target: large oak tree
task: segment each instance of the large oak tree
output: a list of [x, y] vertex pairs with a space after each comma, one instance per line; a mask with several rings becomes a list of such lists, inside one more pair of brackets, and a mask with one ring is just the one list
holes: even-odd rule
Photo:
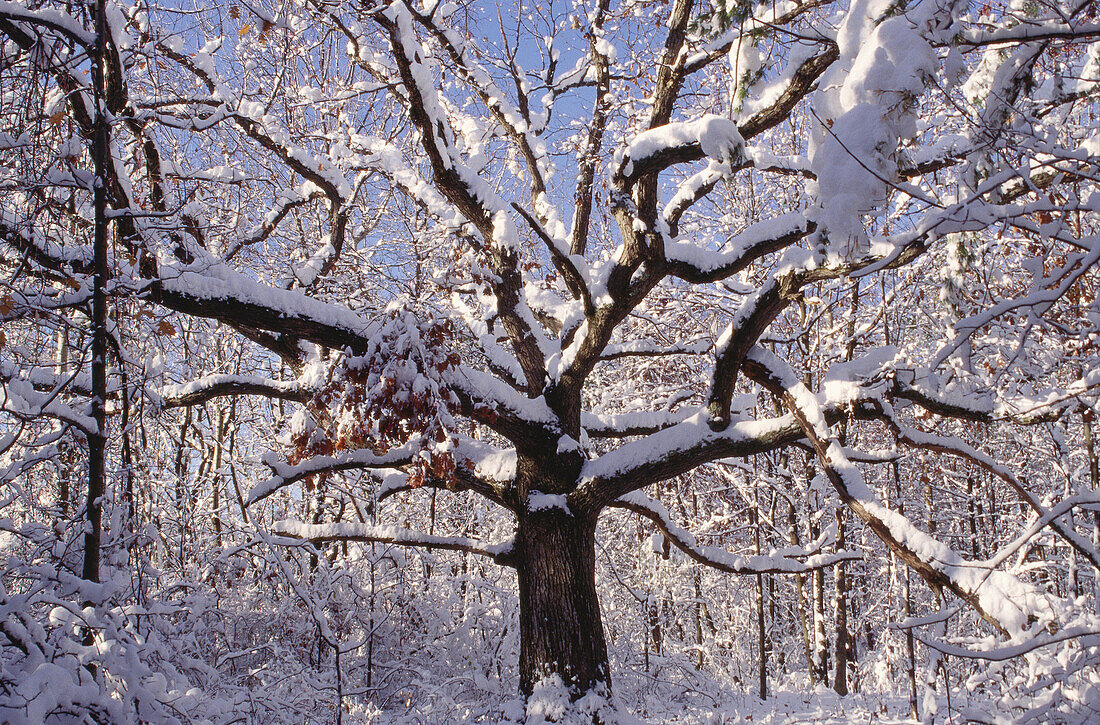
[[[646, 517], [690, 557], [736, 574], [808, 572], [855, 557], [827, 537], [768, 556], [740, 556], [699, 546], [647, 492], [656, 484], [716, 462], [787, 449], [811, 452], [839, 501], [928, 585], [965, 603], [1000, 637], [1018, 636], [1040, 616], [1039, 590], [994, 565], [977, 566], [884, 502], [864, 480], [864, 468], [891, 458], [858, 449], [854, 440], [960, 458], [994, 473], [1089, 566], [1100, 566], [1096, 547], [1065, 514], [1090, 500], [1043, 501], [1017, 473], [943, 428], [948, 418], [1001, 427], [1049, 421], [1091, 403], [1097, 383], [1095, 265], [1100, 256], [1097, 111], [1100, 24], [1090, 0], [980, 7], [956, 0], [820, 2], [597, 2], [546, 6], [350, 1], [196, 8], [107, 2], [98, 14], [61, 3], [1, 2], [0, 240], [4, 273], [2, 319], [54, 331], [83, 316], [99, 322], [92, 375], [53, 373], [52, 350], [8, 347], [3, 357], [4, 412], [17, 421], [53, 418], [82, 431], [91, 448], [106, 435], [102, 399], [116, 413], [130, 389], [107, 385], [132, 364], [117, 334], [107, 354], [105, 304], [171, 336], [164, 313], [215, 321], [293, 374], [279, 381], [249, 370], [143, 391], [166, 407], [194, 405], [223, 396], [264, 396], [298, 406], [291, 435], [242, 503], [257, 511], [273, 496], [309, 497], [342, 471], [374, 469], [390, 495], [420, 487], [477, 494], [514, 517], [514, 538], [492, 543], [334, 519], [321, 502], [309, 521], [278, 521], [275, 533], [314, 542], [361, 541], [457, 549], [491, 557], [518, 573], [522, 693], [559, 680], [576, 699], [610, 690], [611, 678], [595, 580], [597, 520], [611, 506]], [[85, 578], [97, 577], [100, 489], [90, 489]], [[901, 341], [882, 311], [901, 304], [927, 317], [918, 334]], [[849, 331], [834, 351], [810, 344], [806, 330], [826, 317]], [[31, 459], [44, 443], [26, 428], [17, 451]], [[75, 402], [89, 397], [102, 407], [88, 417]]]

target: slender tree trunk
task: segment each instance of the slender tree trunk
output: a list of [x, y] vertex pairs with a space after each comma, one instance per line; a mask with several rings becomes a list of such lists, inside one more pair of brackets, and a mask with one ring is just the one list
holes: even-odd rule
[[[922, 722], [933, 722], [938, 708], [938, 702], [936, 697], [938, 677], [938, 669], [941, 663], [942, 656], [935, 648], [927, 647], [927, 653], [928, 659], [925, 674], [925, 683]], [[930, 534], [934, 537], [937, 530], [937, 522], [935, 517], [936, 505], [934, 491], [930, 478], [924, 473], [924, 465], [922, 461], [922, 474], [925, 478], [925, 492], [927, 511], [927, 527]], [[931, 629], [933, 638], [942, 640], [947, 634], [946, 622], [940, 621], [933, 625]], [[930, 585], [934, 596], [937, 611], [942, 611], [944, 604], [942, 589], [936, 585]]]
[[[848, 632], [848, 586], [846, 565], [842, 562], [834, 566], [835, 590], [834, 608], [835, 616], [835, 641], [836, 663], [833, 687], [838, 694], [843, 696], [849, 694], [848, 672], [849, 656], [854, 644], [852, 635]], [[843, 360], [849, 361], [853, 359], [856, 346], [855, 326], [859, 299], [859, 281], [857, 277], [852, 287], [846, 330], [846, 339]], [[846, 545], [846, 519], [844, 506], [836, 509], [836, 519], [838, 532], [837, 549], [842, 551]], [[840, 439], [842, 445], [847, 445], [847, 420], [841, 424]]]
[[[695, 600], [694, 611], [696, 655], [696, 668], [702, 670], [704, 664], [703, 643], [704, 639], [703, 618], [703, 603], [700, 571], [698, 567], [692, 567]], [[692, 513], [693, 520], [697, 520], [699, 514], [698, 497], [694, 489], [691, 493]]]
[[[818, 568], [811, 574], [812, 584], [814, 635], [813, 639], [814, 651], [813, 661], [815, 673], [815, 681], [828, 684], [828, 639], [826, 630], [825, 607], [824, 603], [825, 593], [824, 569]], [[811, 538], [816, 539], [819, 533], [815, 525], [811, 525]]]
[[212, 498], [211, 502], [213, 527], [216, 543], [220, 547], [222, 543], [221, 494], [223, 484], [222, 479], [222, 471], [224, 451], [223, 445], [228, 419], [227, 410], [218, 405], [216, 412], [214, 431], [214, 441], [213, 470], [211, 478], [212, 490]]
[[[848, 594], [846, 566], [842, 563], [835, 566], [835, 614], [836, 640], [835, 644], [836, 662], [833, 689], [841, 696], [849, 694], [847, 671], [848, 667], [848, 656], [851, 645], [851, 637], [848, 631], [848, 613], [847, 598]], [[838, 508], [836, 514], [838, 528], [837, 549], [842, 550], [846, 545], [846, 522], [843, 510]]]
[[1100, 458], [1096, 450], [1093, 424], [1094, 420], [1094, 415], [1091, 409], [1083, 407], [1081, 412], [1084, 431], [1084, 441], [1088, 461], [1088, 465], [1090, 484], [1093, 490], [1100, 490]]
[[703, 603], [700, 576], [698, 567], [693, 569], [693, 580], [695, 600], [694, 607], [695, 640], [696, 650], [696, 668], [702, 670], [704, 664], [703, 643], [704, 639], [703, 616]]
[[[74, 475], [74, 453], [70, 439], [66, 434], [58, 442], [57, 468], [58, 472], [58, 510], [61, 521], [65, 521], [69, 518]], [[57, 339], [55, 372], [59, 379], [63, 379], [68, 368], [69, 346], [68, 326], [61, 324], [57, 332]]]
[[[915, 641], [912, 627], [907, 627], [905, 631], [905, 645], [906, 653], [908, 694], [910, 714], [911, 718], [915, 720], [919, 718], [919, 707], [918, 703], [915, 658]], [[894, 496], [899, 514], [905, 516], [905, 503], [901, 493], [900, 478], [900, 463], [895, 459], [891, 465], [891, 470], [894, 487]], [[907, 620], [912, 614], [911, 594], [910, 569], [905, 566], [904, 571], [903, 612], [904, 616]], [[884, 339], [887, 345], [892, 344], [891, 328], [889, 322], [889, 315], [885, 316]], [[880, 278], [881, 292], [884, 298], [886, 294], [886, 277]], [[898, 338], [903, 337], [899, 333]]]
[[968, 524], [971, 543], [971, 557], [975, 560], [979, 558], [979, 548], [977, 518], [977, 507], [974, 492], [974, 481], [972, 475], [968, 475], [966, 479], [967, 508], [968, 512]]
[[108, 322], [106, 292], [108, 273], [108, 226], [105, 183], [109, 149], [109, 130], [106, 112], [105, 79], [107, 45], [105, 0], [98, 0], [96, 7], [96, 55], [92, 70], [96, 111], [93, 146], [95, 172], [94, 193], [94, 231], [93, 250], [94, 264], [92, 310], [91, 414], [97, 428], [87, 435], [89, 462], [86, 514], [87, 518], [82, 575], [85, 580], [99, 582], [99, 571], [102, 525], [102, 501], [106, 488], [106, 379]]
[[[907, 685], [910, 711], [910, 715], [914, 720], [919, 718], [919, 706], [917, 694], [917, 685], [915, 655], [915, 639], [912, 627], [906, 627], [905, 632], [905, 642]], [[894, 496], [899, 514], [904, 516], [905, 512], [904, 500], [901, 495], [900, 478], [900, 465], [896, 460], [891, 463], [894, 487]], [[908, 619], [912, 613], [910, 569], [904, 566], [904, 573], [902, 611], [904, 618]]]
[[611, 688], [606, 644], [595, 583], [595, 518], [579, 519], [561, 508], [546, 508], [527, 512], [521, 515], [515, 543], [514, 561], [518, 574], [521, 636], [520, 681], [522, 693], [529, 695], [540, 681], [558, 674], [576, 699], [594, 689]]
[[[907, 678], [910, 712], [912, 718], [916, 720], [919, 716], [919, 705], [917, 695], [917, 687], [914, 632], [912, 627], [907, 627], [905, 633], [907, 672]], [[907, 620], [912, 614], [910, 570], [906, 567], [905, 572], [903, 614]]]
[[[1090, 408], [1082, 407], [1081, 412], [1085, 447], [1087, 456], [1090, 485], [1093, 492], [1100, 492], [1100, 457], [1096, 449], [1095, 437], [1093, 425], [1094, 415]], [[1100, 546], [1100, 512], [1095, 512], [1093, 526], [1093, 542], [1095, 546]], [[1094, 576], [1094, 598], [1100, 601], [1100, 571], [1095, 571]]]
[[191, 425], [193, 410], [191, 406], [186, 406], [184, 410], [184, 414], [179, 433], [179, 442], [176, 450], [175, 465], [175, 501], [177, 508], [179, 539], [178, 546], [178, 559], [181, 573], [186, 565], [187, 536], [190, 526], [186, 486], [187, 470], [187, 459], [185, 455], [188, 431]]
[[[797, 610], [801, 632], [801, 636], [811, 687], [816, 683], [816, 672], [813, 659], [805, 593], [805, 585], [804, 576], [800, 573], [795, 575], [797, 595]], [[796, 547], [801, 545], [797, 524], [794, 505], [790, 504], [788, 510], [789, 538], [790, 544]]]
[[[759, 659], [758, 664], [758, 679], [759, 685], [758, 694], [761, 700], [767, 700], [767, 675], [769, 642], [768, 643], [764, 611], [764, 584], [762, 575], [758, 573], [755, 577], [756, 583], [756, 611]], [[759, 488], [757, 483], [754, 487], [754, 503], [752, 514], [754, 548], [757, 555], [761, 554], [761, 542], [759, 500]]]

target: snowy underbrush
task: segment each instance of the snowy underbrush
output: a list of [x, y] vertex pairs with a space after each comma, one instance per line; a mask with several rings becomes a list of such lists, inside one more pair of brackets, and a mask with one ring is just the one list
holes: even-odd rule
[[[442, 710], [420, 713], [379, 712], [364, 721], [380, 725], [416, 723], [491, 723], [495, 725], [592, 725], [594, 715], [605, 725], [715, 725], [731, 723], [815, 723], [823, 725], [838, 725], [855, 722], [910, 723], [907, 700], [895, 695], [872, 694], [841, 697], [828, 688], [781, 690], [765, 700], [736, 691], [716, 689], [710, 693], [682, 690], [675, 696], [663, 701], [659, 697], [641, 692], [618, 692], [611, 700], [601, 693], [592, 693], [571, 704], [565, 689], [557, 681], [542, 682], [526, 705], [517, 697], [486, 707]], [[951, 722], [963, 722], [960, 712], [953, 712]], [[662, 691], [661, 683], [653, 683]], [[936, 721], [946, 722], [942, 716]]]
[[[185, 598], [148, 600], [134, 596], [134, 581], [127, 576], [111, 577], [112, 567], [105, 567], [103, 584], [89, 584], [64, 566], [63, 546], [41, 546], [52, 538], [49, 528], [30, 525], [21, 528], [22, 541], [15, 546], [24, 556], [14, 558], [10, 547], [0, 598], [0, 631], [3, 635], [0, 663], [0, 722], [33, 725], [56, 722], [149, 723], [189, 723], [206, 719], [223, 720], [218, 714], [232, 712], [248, 695], [241, 690], [239, 700], [206, 691], [198, 683], [219, 678], [215, 668], [190, 653], [187, 640], [179, 640], [175, 624], [188, 615]], [[10, 533], [5, 544], [14, 543]]]
[[[409, 710], [394, 702], [384, 709], [360, 713], [357, 722], [393, 725], [445, 722], [514, 725], [589, 725], [597, 715], [600, 722], [616, 725], [711, 725], [740, 723], [840, 725], [853, 722], [896, 723], [1062, 723], [1080, 725], [1096, 722], [1100, 653], [1095, 637], [1074, 638], [1001, 662], [950, 656], [937, 668], [936, 685], [926, 685], [926, 673], [918, 663], [920, 719], [911, 718], [909, 698], [895, 686], [903, 681], [884, 658], [870, 658], [859, 666], [862, 692], [842, 697], [824, 685], [811, 686], [805, 671], [771, 675], [769, 699], [762, 700], [738, 678], [716, 677], [696, 669], [688, 655], [651, 656], [648, 671], [637, 661], [619, 661], [615, 667], [615, 696], [593, 692], [573, 704], [559, 681], [542, 682], [526, 705], [497, 682], [484, 691], [463, 690], [458, 697], [452, 680], [429, 668], [419, 669], [418, 689], [421, 694], [434, 693]], [[943, 690], [944, 670], [951, 690]]]
[[985, 707], [975, 708], [967, 704], [963, 711], [967, 718], [979, 722], [1048, 723], [1052, 722], [1085, 725], [1100, 721], [1100, 617], [1083, 610], [1057, 628], [1052, 627], [1032, 637], [1008, 645], [996, 646], [983, 653], [985, 657], [972, 667], [961, 689], [965, 694], [980, 693], [991, 702]]
[[[99, 723], [319, 725], [341, 722], [386, 725], [480, 723], [588, 725], [595, 717], [610, 725], [657, 724], [910, 722], [899, 630], [880, 631], [874, 649], [862, 655], [852, 676], [859, 693], [845, 698], [809, 682], [794, 650], [772, 660], [767, 701], [756, 698], [756, 666], [749, 627], [732, 628], [727, 640], [704, 642], [702, 669], [690, 633], [668, 628], [663, 653], [645, 652], [644, 625], [605, 596], [614, 696], [599, 691], [573, 702], [559, 681], [542, 682], [526, 704], [517, 698], [519, 641], [513, 575], [451, 554], [405, 554], [384, 548], [316, 557], [308, 547], [284, 547], [237, 532], [241, 544], [218, 549], [201, 542], [191, 564], [156, 570], [148, 561], [132, 566], [121, 549], [104, 563], [104, 584], [90, 585], [76, 576], [75, 537], [59, 542], [51, 527], [28, 525], [1, 541], [7, 561], [0, 598], [0, 723]], [[1016, 642], [998, 644], [974, 639], [936, 642], [947, 653], [931, 678], [921, 646], [917, 675], [923, 714], [936, 722], [1091, 723], [1100, 711], [1100, 624], [1083, 599]], [[131, 555], [140, 562], [148, 553], [139, 547]]]

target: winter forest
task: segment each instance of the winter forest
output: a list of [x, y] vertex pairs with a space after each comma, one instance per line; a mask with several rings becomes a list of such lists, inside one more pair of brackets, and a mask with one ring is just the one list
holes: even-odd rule
[[575, 723], [1100, 723], [1100, 7], [1086, 0], [0, 0], [0, 722], [115, 724]]

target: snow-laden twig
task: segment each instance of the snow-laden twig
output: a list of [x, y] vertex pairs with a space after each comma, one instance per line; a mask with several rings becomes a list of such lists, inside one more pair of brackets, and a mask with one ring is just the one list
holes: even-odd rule
[[395, 545], [468, 552], [492, 558], [499, 561], [507, 557], [513, 546], [512, 540], [490, 545], [467, 537], [450, 537], [425, 534], [418, 531], [392, 526], [381, 526], [349, 522], [318, 524], [308, 524], [291, 520], [284, 520], [274, 523], [273, 532], [277, 535], [296, 540], [323, 541], [350, 541], [383, 543]]
[[799, 574], [831, 566], [844, 561], [857, 561], [863, 558], [858, 552], [844, 551], [822, 553], [821, 549], [832, 542], [822, 541], [812, 548], [790, 547], [759, 555], [737, 555], [717, 547], [700, 545], [692, 533], [674, 523], [666, 507], [658, 501], [653, 500], [638, 492], [632, 492], [615, 501], [611, 506], [631, 511], [652, 521], [668, 540], [695, 561], [724, 572], [743, 575], [752, 574]]
[[356, 450], [336, 456], [316, 456], [296, 465], [281, 462], [273, 454], [264, 457], [264, 463], [270, 467], [275, 475], [271, 478], [258, 483], [253, 487], [246, 500], [246, 505], [251, 505], [279, 490], [308, 477], [324, 473], [358, 469], [381, 468], [393, 468], [408, 464], [414, 459], [420, 449], [421, 439], [417, 436], [402, 446], [380, 453], [367, 449]]

